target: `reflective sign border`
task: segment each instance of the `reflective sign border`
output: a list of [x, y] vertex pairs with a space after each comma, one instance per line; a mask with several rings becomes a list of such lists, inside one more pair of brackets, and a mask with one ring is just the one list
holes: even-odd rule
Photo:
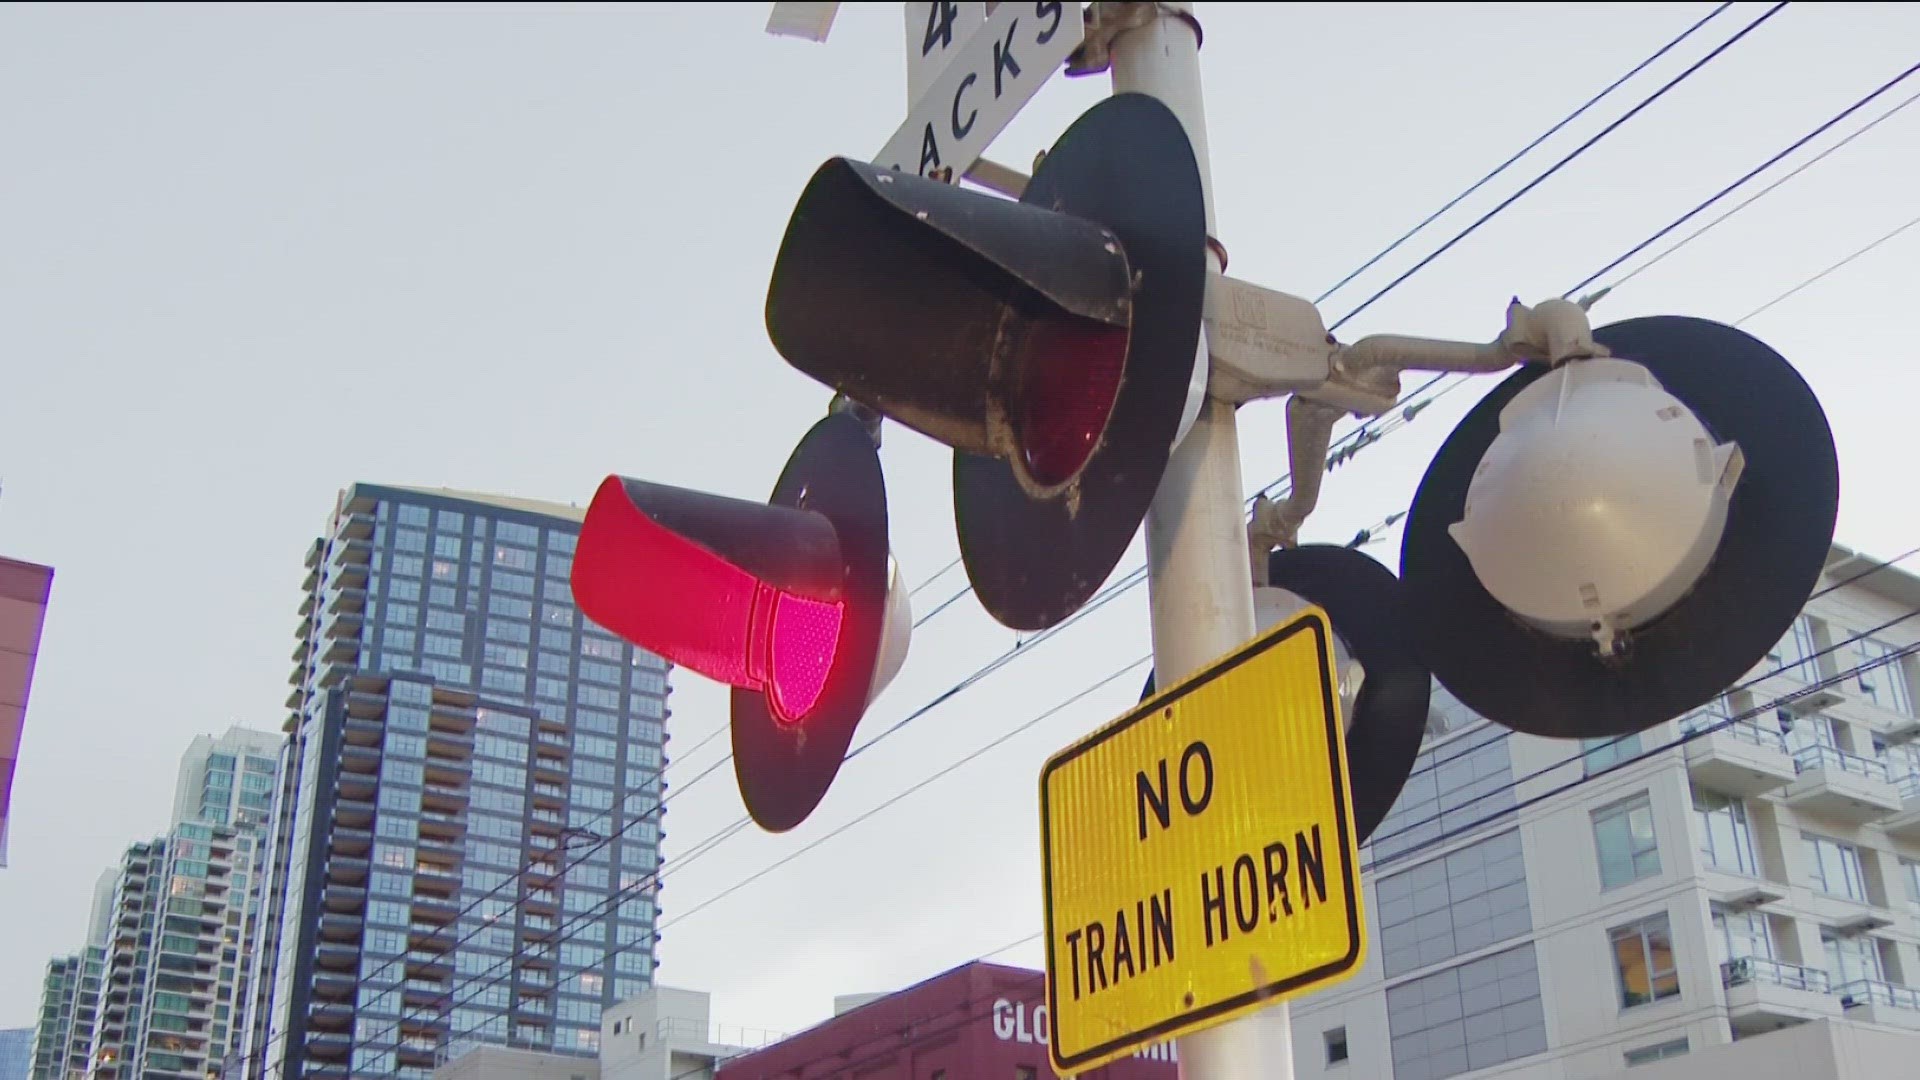
[[[1320, 608], [1309, 605], [1293, 619], [1256, 638], [1183, 682], [1140, 704], [1129, 713], [1049, 758], [1040, 773], [1041, 837], [1044, 930], [1047, 974], [1056, 970], [1050, 816], [1046, 779], [1055, 771], [1164, 708], [1298, 634], [1312, 633], [1315, 643], [1336, 813], [1336, 826], [1342, 851], [1350, 850], [1352, 811], [1347, 784], [1343, 782], [1346, 768], [1344, 738], [1334, 697], [1328, 618]], [[1134, 1033], [1102, 1043], [1069, 1058], [1058, 1055], [1058, 1029], [1049, 1032], [1049, 1048], [1057, 1070], [1076, 1072], [1101, 1065], [1128, 1050], [1211, 1027], [1208, 1021], [1266, 1002], [1276, 1002], [1296, 991], [1350, 972], [1363, 957], [1363, 929], [1359, 908], [1358, 860], [1341, 860], [1350, 949], [1341, 959], [1178, 1015]], [[1056, 1026], [1060, 1016], [1054, 979], [1045, 979], [1050, 1028]]]

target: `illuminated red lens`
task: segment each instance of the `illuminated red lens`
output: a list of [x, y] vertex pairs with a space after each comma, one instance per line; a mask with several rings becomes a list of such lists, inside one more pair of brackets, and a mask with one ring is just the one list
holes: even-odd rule
[[576, 601], [587, 616], [623, 638], [721, 683], [767, 693], [776, 718], [789, 723], [802, 721], [817, 704], [832, 670], [845, 604], [802, 597], [768, 585], [713, 552], [658, 524], [629, 501], [617, 477], [603, 483], [583, 522], [571, 577]]
[[1030, 331], [1016, 391], [1014, 424], [1028, 474], [1043, 485], [1059, 484], [1072, 478], [1086, 465], [1110, 419], [1124, 368], [1129, 331], [1087, 321], [1040, 323]]

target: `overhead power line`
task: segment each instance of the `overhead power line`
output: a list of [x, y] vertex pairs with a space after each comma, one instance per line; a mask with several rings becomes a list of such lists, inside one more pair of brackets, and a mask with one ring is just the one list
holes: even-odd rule
[[1729, 38], [1643, 99], [1624, 114], [1614, 120], [1521, 188], [1501, 201], [1447, 241], [1403, 272], [1329, 327], [1329, 332], [1335, 331], [1373, 305], [1562, 169], [1721, 55], [1731, 47], [1781, 11], [1787, 4], [1783, 2], [1773, 5]]
[[1740, 326], [1775, 306], [1815, 284], [1893, 239], [1920, 224], [1920, 217], [1915, 217], [1830, 266], [1796, 285], [1742, 317], [1733, 325]]
[[1402, 246], [1451, 210], [1594, 107], [1622, 86], [1677, 47], [1732, 6], [1731, 2], [1723, 2], [1612, 82], [1494, 168], [1332, 285], [1313, 300], [1317, 306]]

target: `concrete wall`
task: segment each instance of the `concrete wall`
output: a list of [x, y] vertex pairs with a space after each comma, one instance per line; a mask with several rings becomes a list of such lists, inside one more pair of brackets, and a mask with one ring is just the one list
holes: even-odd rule
[[597, 1061], [584, 1058], [564, 1058], [558, 1055], [493, 1046], [483, 1046], [468, 1052], [436, 1069], [433, 1074], [434, 1080], [564, 1080], [599, 1080], [601, 1073]]
[[1893, 1080], [1920, 1074], [1920, 1036], [1876, 1030], [1842, 1022], [1815, 1021], [1733, 1043], [1604, 1074], [1603, 1080]]

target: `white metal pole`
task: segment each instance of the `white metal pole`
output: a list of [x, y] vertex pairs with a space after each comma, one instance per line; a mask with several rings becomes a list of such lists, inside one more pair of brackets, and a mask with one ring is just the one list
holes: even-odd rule
[[[1255, 627], [1234, 406], [1209, 397], [1188, 435], [1175, 449], [1146, 521], [1154, 664], [1160, 686], [1166, 686], [1254, 636]], [[1190, 3], [1157, 3], [1151, 20], [1116, 37], [1110, 50], [1113, 92], [1146, 92], [1164, 101], [1183, 123], [1198, 161], [1203, 183], [1209, 236], [1217, 237], [1198, 58], [1199, 38]], [[1289, 1080], [1294, 1076], [1289, 1009], [1282, 1003], [1178, 1041], [1179, 1072], [1183, 1080]]]

